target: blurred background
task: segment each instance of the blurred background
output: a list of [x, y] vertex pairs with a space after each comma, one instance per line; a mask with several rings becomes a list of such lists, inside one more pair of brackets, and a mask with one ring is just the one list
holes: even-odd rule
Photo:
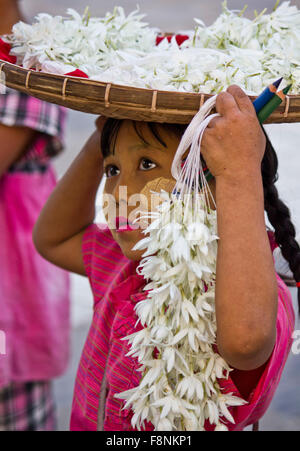
[[[189, 0], [185, 1], [177, 0], [118, 0], [114, 3], [109, 0], [21, 0], [22, 8], [27, 19], [30, 23], [38, 12], [45, 12], [55, 15], [65, 15], [67, 8], [72, 7], [82, 14], [86, 6], [90, 6], [92, 16], [103, 16], [108, 11], [112, 11], [114, 6], [122, 6], [127, 14], [136, 9], [137, 3], [140, 7], [140, 12], [146, 14], [145, 20], [150, 26], [158, 27], [163, 31], [173, 32], [195, 28], [193, 18], [200, 18], [209, 26], [221, 12], [221, 0]], [[68, 430], [73, 388], [77, 367], [82, 349], [89, 327], [92, 315], [92, 297], [88, 282], [84, 277], [72, 275], [72, 348], [70, 362], [68, 370], [63, 376], [55, 381], [55, 391], [58, 409], [58, 430]], [[277, 185], [281, 197], [291, 210], [293, 221], [299, 235], [300, 229], [300, 180], [299, 176], [300, 158], [300, 124], [268, 125], [266, 129], [276, 149], [279, 161], [279, 178]], [[262, 430], [300, 430], [300, 391], [299, 387], [300, 363], [300, 355], [291, 354], [285, 368], [279, 388], [269, 409], [260, 424]], [[69, 110], [66, 139], [66, 151], [56, 159], [55, 165], [58, 176], [62, 176], [87, 139], [94, 129], [95, 116]], [[270, 13], [275, 4], [275, 0], [250, 0], [245, 16], [250, 18], [254, 17], [254, 9], [260, 11], [266, 7]], [[247, 0], [228, 0], [228, 9], [243, 9]], [[296, 288], [290, 288], [296, 311]], [[291, 3], [300, 7], [300, 0], [292, 0]], [[300, 329], [299, 321], [295, 328]]]

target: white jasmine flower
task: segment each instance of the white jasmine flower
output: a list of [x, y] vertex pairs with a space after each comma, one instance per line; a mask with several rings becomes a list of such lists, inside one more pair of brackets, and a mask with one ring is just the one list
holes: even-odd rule
[[146, 324], [144, 323], [149, 323], [151, 318], [151, 312], [153, 308], [152, 302], [148, 299], [144, 300], [146, 301], [140, 301], [140, 302], [136, 304], [135, 309], [136, 313], [138, 316], [143, 327]]
[[217, 406], [216, 403], [210, 400], [207, 400], [205, 404], [205, 408], [206, 416], [209, 420], [210, 423], [218, 425], [219, 417], [219, 411]]
[[173, 262], [177, 262], [181, 260], [182, 258], [186, 261], [188, 261], [190, 257], [190, 247], [187, 240], [182, 236], [180, 236], [172, 245], [170, 248], [170, 257], [172, 261]]
[[142, 380], [140, 387], [142, 388], [146, 386], [151, 386], [156, 379], [157, 379], [164, 367], [164, 363], [160, 360], [153, 360], [148, 364], [150, 367], [150, 369], [146, 374]]
[[178, 385], [177, 388], [177, 392], [182, 398], [185, 394], [189, 400], [191, 400], [196, 396], [199, 401], [202, 401], [204, 394], [202, 382], [196, 377], [194, 376], [190, 376], [188, 377], [184, 377]]
[[233, 418], [228, 409], [226, 405], [225, 399], [219, 399], [218, 402], [218, 406], [223, 416], [230, 422], [234, 424], [235, 424], [234, 418]]
[[156, 430], [159, 431], [172, 431], [173, 429], [171, 421], [168, 418], [164, 417], [159, 420]]

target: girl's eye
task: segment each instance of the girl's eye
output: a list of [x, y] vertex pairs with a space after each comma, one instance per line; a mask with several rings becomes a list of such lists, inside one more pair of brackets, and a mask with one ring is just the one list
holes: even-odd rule
[[109, 178], [113, 176], [117, 175], [116, 172], [119, 171], [117, 167], [112, 165], [108, 165], [105, 169], [105, 175]]
[[[157, 166], [157, 165], [150, 160], [145, 158], [144, 157], [141, 161], [139, 168], [139, 169], [144, 171], [152, 169]], [[105, 169], [104, 171], [107, 178], [109, 178], [118, 175], [120, 171], [116, 166], [112, 165], [108, 165]]]
[[151, 160], [144, 158], [141, 160], [140, 169], [143, 170], [148, 170], [153, 168], [156, 167], [156, 164], [151, 161]]

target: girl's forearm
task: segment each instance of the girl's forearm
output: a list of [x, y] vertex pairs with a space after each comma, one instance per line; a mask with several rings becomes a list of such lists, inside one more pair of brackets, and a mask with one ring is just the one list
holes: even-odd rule
[[57, 245], [67, 240], [78, 233], [86, 227], [93, 221], [95, 214], [95, 200], [97, 191], [103, 175], [102, 156], [100, 149], [100, 134], [97, 130], [87, 142], [80, 153], [64, 176], [57, 185], [42, 211], [34, 231], [35, 239], [44, 247]]
[[227, 179], [219, 177], [216, 181], [216, 200], [218, 212], [218, 234], [219, 238], [216, 277], [216, 297], [217, 339], [219, 351], [224, 354], [224, 358], [231, 361], [231, 365], [243, 369], [252, 369], [264, 363], [273, 349], [276, 333], [277, 299], [277, 284], [273, 260], [265, 225], [264, 214], [264, 201], [262, 179], [261, 174], [254, 170], [249, 170], [243, 178]]

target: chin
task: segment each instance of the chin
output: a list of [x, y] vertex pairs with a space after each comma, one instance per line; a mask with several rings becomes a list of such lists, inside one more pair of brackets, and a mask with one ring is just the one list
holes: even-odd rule
[[142, 256], [146, 249], [135, 251], [132, 250], [136, 243], [145, 237], [145, 235], [141, 233], [141, 231], [128, 232], [124, 232], [118, 233], [114, 230], [111, 230], [113, 237], [120, 247], [125, 257], [129, 259], [134, 261], [138, 261], [142, 259]]
[[124, 255], [130, 260], [135, 261], [139, 261], [142, 259], [142, 255], [145, 251], [146, 250], [138, 251], [133, 251], [129, 249], [125, 249], [121, 248]]
[[126, 240], [126, 242], [125, 243], [122, 239], [117, 241], [121, 249], [123, 254], [129, 259], [134, 261], [138, 261], [142, 259], [142, 256], [146, 249], [134, 251], [132, 249], [137, 242], [140, 241], [141, 238], [137, 239], [133, 239], [132, 242], [130, 240]]

